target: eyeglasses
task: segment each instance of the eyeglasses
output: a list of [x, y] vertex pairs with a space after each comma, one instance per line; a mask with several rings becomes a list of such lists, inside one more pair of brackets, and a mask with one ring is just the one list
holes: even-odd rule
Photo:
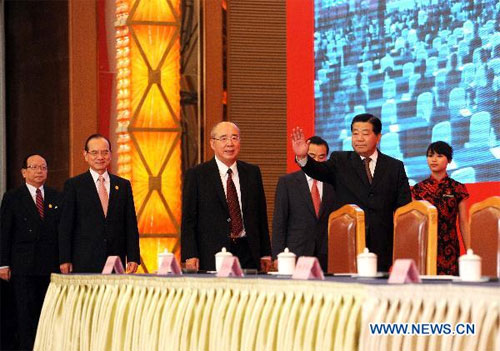
[[109, 150], [105, 150], [97, 151], [99, 150], [95, 150], [91, 151], [86, 152], [93, 157], [96, 157], [100, 155], [104, 157], [108, 156], [110, 153], [110, 151]]
[[230, 140], [235, 143], [239, 142], [240, 140], [240, 136], [238, 135], [232, 135], [231, 137], [223, 136], [219, 138], [212, 137], [214, 138], [211, 139], [217, 140], [223, 143], [228, 143], [229, 141]]
[[46, 171], [47, 170], [47, 166], [43, 165], [27, 165], [28, 170], [29, 169], [36, 170]]

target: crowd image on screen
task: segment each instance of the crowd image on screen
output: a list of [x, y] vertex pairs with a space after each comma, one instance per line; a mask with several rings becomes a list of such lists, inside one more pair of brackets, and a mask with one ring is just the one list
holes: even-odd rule
[[424, 153], [427, 145], [440, 139], [453, 146], [456, 156], [449, 168], [450, 177], [464, 183], [497, 181], [497, 171], [500, 164], [500, 35], [500, 2], [486, 1], [465, 1], [409, 0], [403, 1], [315, 0], [315, 26], [314, 39], [315, 61], [315, 118], [316, 132], [327, 140], [333, 149], [351, 150], [350, 120], [358, 113], [368, 112], [380, 117], [383, 125], [380, 147], [382, 152], [403, 161], [412, 185], [428, 176]]

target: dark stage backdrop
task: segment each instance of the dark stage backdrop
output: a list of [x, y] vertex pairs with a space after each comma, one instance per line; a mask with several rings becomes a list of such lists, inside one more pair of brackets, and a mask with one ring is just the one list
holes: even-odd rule
[[68, 1], [5, 1], [5, 51], [6, 107], [7, 184], [9, 190], [23, 183], [20, 171], [23, 159], [27, 153], [41, 153], [45, 155], [49, 164], [48, 184], [60, 189], [69, 175], [68, 163], [69, 157], [69, 78], [68, 65], [69, 61], [68, 40]]

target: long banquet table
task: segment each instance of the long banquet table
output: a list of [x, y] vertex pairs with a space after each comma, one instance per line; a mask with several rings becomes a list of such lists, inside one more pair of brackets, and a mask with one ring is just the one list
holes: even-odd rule
[[[53, 274], [43, 306], [34, 351], [91, 351], [218, 350], [297, 350], [301, 351], [314, 350], [500, 350], [500, 287], [498, 283], [482, 285], [452, 284], [448, 282], [430, 284], [388, 285], [380, 281], [331, 278], [324, 281], [298, 281], [275, 277], [217, 278], [207, 275], [185, 275], [181, 277], [162, 277], [147, 275], [61, 275]], [[403, 323], [475, 323], [475, 335], [371, 335], [369, 327], [370, 322]]]

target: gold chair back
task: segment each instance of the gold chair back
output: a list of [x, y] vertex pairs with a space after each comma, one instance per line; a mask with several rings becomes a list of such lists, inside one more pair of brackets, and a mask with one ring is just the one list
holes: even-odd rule
[[482, 275], [500, 277], [500, 196], [493, 196], [472, 205], [469, 211], [469, 239], [467, 241], [474, 252], [482, 258]]
[[356, 258], [358, 254], [362, 252], [365, 247], [365, 222], [364, 211], [356, 205], [348, 204], [330, 214], [328, 225], [328, 272], [333, 273], [357, 273]]
[[436, 275], [437, 271], [437, 223], [438, 219], [437, 210], [434, 206], [427, 201], [419, 199], [397, 209], [394, 216], [394, 231], [393, 260], [404, 258], [409, 258], [415, 261], [420, 274], [431, 275]]

